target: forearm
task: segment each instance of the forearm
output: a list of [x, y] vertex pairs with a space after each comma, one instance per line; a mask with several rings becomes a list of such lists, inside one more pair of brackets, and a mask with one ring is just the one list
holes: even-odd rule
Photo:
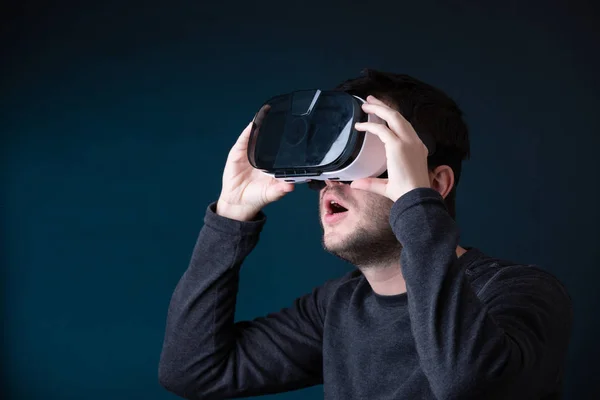
[[[217, 379], [216, 374], [224, 374], [216, 366], [225, 361], [235, 344], [234, 327], [234, 317], [238, 286], [239, 269], [244, 259], [258, 241], [259, 222], [241, 224], [231, 223], [216, 227], [211, 224], [211, 218], [207, 219], [199, 235], [188, 267], [175, 288], [169, 307], [164, 340], [160, 363], [160, 379], [164, 386], [186, 397], [204, 387], [209, 391], [219, 390], [213, 384], [218, 380], [224, 381], [222, 376]], [[211, 214], [213, 225], [215, 217]]]
[[[465, 270], [457, 260], [456, 250], [459, 240], [459, 230], [445, 208], [441, 197], [431, 190], [418, 190], [403, 197], [394, 206], [391, 223], [403, 247], [401, 259], [402, 270], [407, 286], [409, 310], [415, 340], [422, 367], [430, 382], [435, 393], [441, 398], [466, 398], [482, 396], [510, 395], [514, 398], [519, 398], [517, 389], [520, 382], [526, 382], [531, 388], [539, 384], [535, 380], [543, 376], [539, 366], [540, 354], [545, 351], [543, 339], [535, 335], [541, 330], [550, 328], [549, 323], [540, 320], [537, 316], [547, 314], [545, 307], [551, 307], [541, 299], [525, 312], [519, 312], [525, 307], [520, 296], [502, 298], [493, 310], [477, 296], [465, 274]], [[510, 291], [498, 291], [498, 299]], [[529, 286], [536, 292], [537, 281]]]

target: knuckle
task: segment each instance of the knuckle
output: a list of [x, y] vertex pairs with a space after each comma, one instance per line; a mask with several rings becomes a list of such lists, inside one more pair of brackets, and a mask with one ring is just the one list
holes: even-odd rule
[[400, 140], [395, 140], [393, 144], [393, 149], [399, 152], [403, 152], [407, 148], [406, 143]]

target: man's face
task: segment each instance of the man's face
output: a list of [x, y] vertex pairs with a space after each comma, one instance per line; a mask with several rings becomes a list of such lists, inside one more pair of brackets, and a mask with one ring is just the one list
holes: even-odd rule
[[[323, 231], [322, 243], [325, 250], [361, 268], [384, 266], [399, 259], [401, 246], [391, 228], [389, 221], [390, 212], [393, 202], [386, 197], [358, 189], [352, 189], [349, 185], [336, 182], [328, 182], [327, 186], [319, 192], [319, 211], [320, 221]], [[339, 209], [338, 205], [344, 207]]]

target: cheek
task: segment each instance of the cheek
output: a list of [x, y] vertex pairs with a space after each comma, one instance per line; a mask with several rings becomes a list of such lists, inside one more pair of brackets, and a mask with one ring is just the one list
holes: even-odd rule
[[366, 220], [369, 225], [378, 225], [382, 223], [387, 223], [389, 219], [389, 216], [393, 202], [389, 199], [383, 196], [370, 193], [361, 194], [359, 208], [361, 215], [366, 215]]

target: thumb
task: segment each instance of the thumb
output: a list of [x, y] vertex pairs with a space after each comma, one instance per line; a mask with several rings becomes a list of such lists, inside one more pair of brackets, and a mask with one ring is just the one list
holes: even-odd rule
[[354, 189], [364, 190], [367, 191], [384, 196], [386, 191], [387, 183], [388, 179], [372, 178], [362, 178], [364, 179], [359, 179], [352, 182], [350, 186]]
[[293, 191], [295, 186], [291, 183], [275, 181], [270, 184], [267, 188], [267, 198], [271, 201], [275, 201], [280, 199], [288, 193]]
[[238, 137], [234, 146], [235, 147], [240, 151], [246, 151], [247, 149], [250, 136], [251, 132], [252, 132], [253, 122], [250, 122]]

